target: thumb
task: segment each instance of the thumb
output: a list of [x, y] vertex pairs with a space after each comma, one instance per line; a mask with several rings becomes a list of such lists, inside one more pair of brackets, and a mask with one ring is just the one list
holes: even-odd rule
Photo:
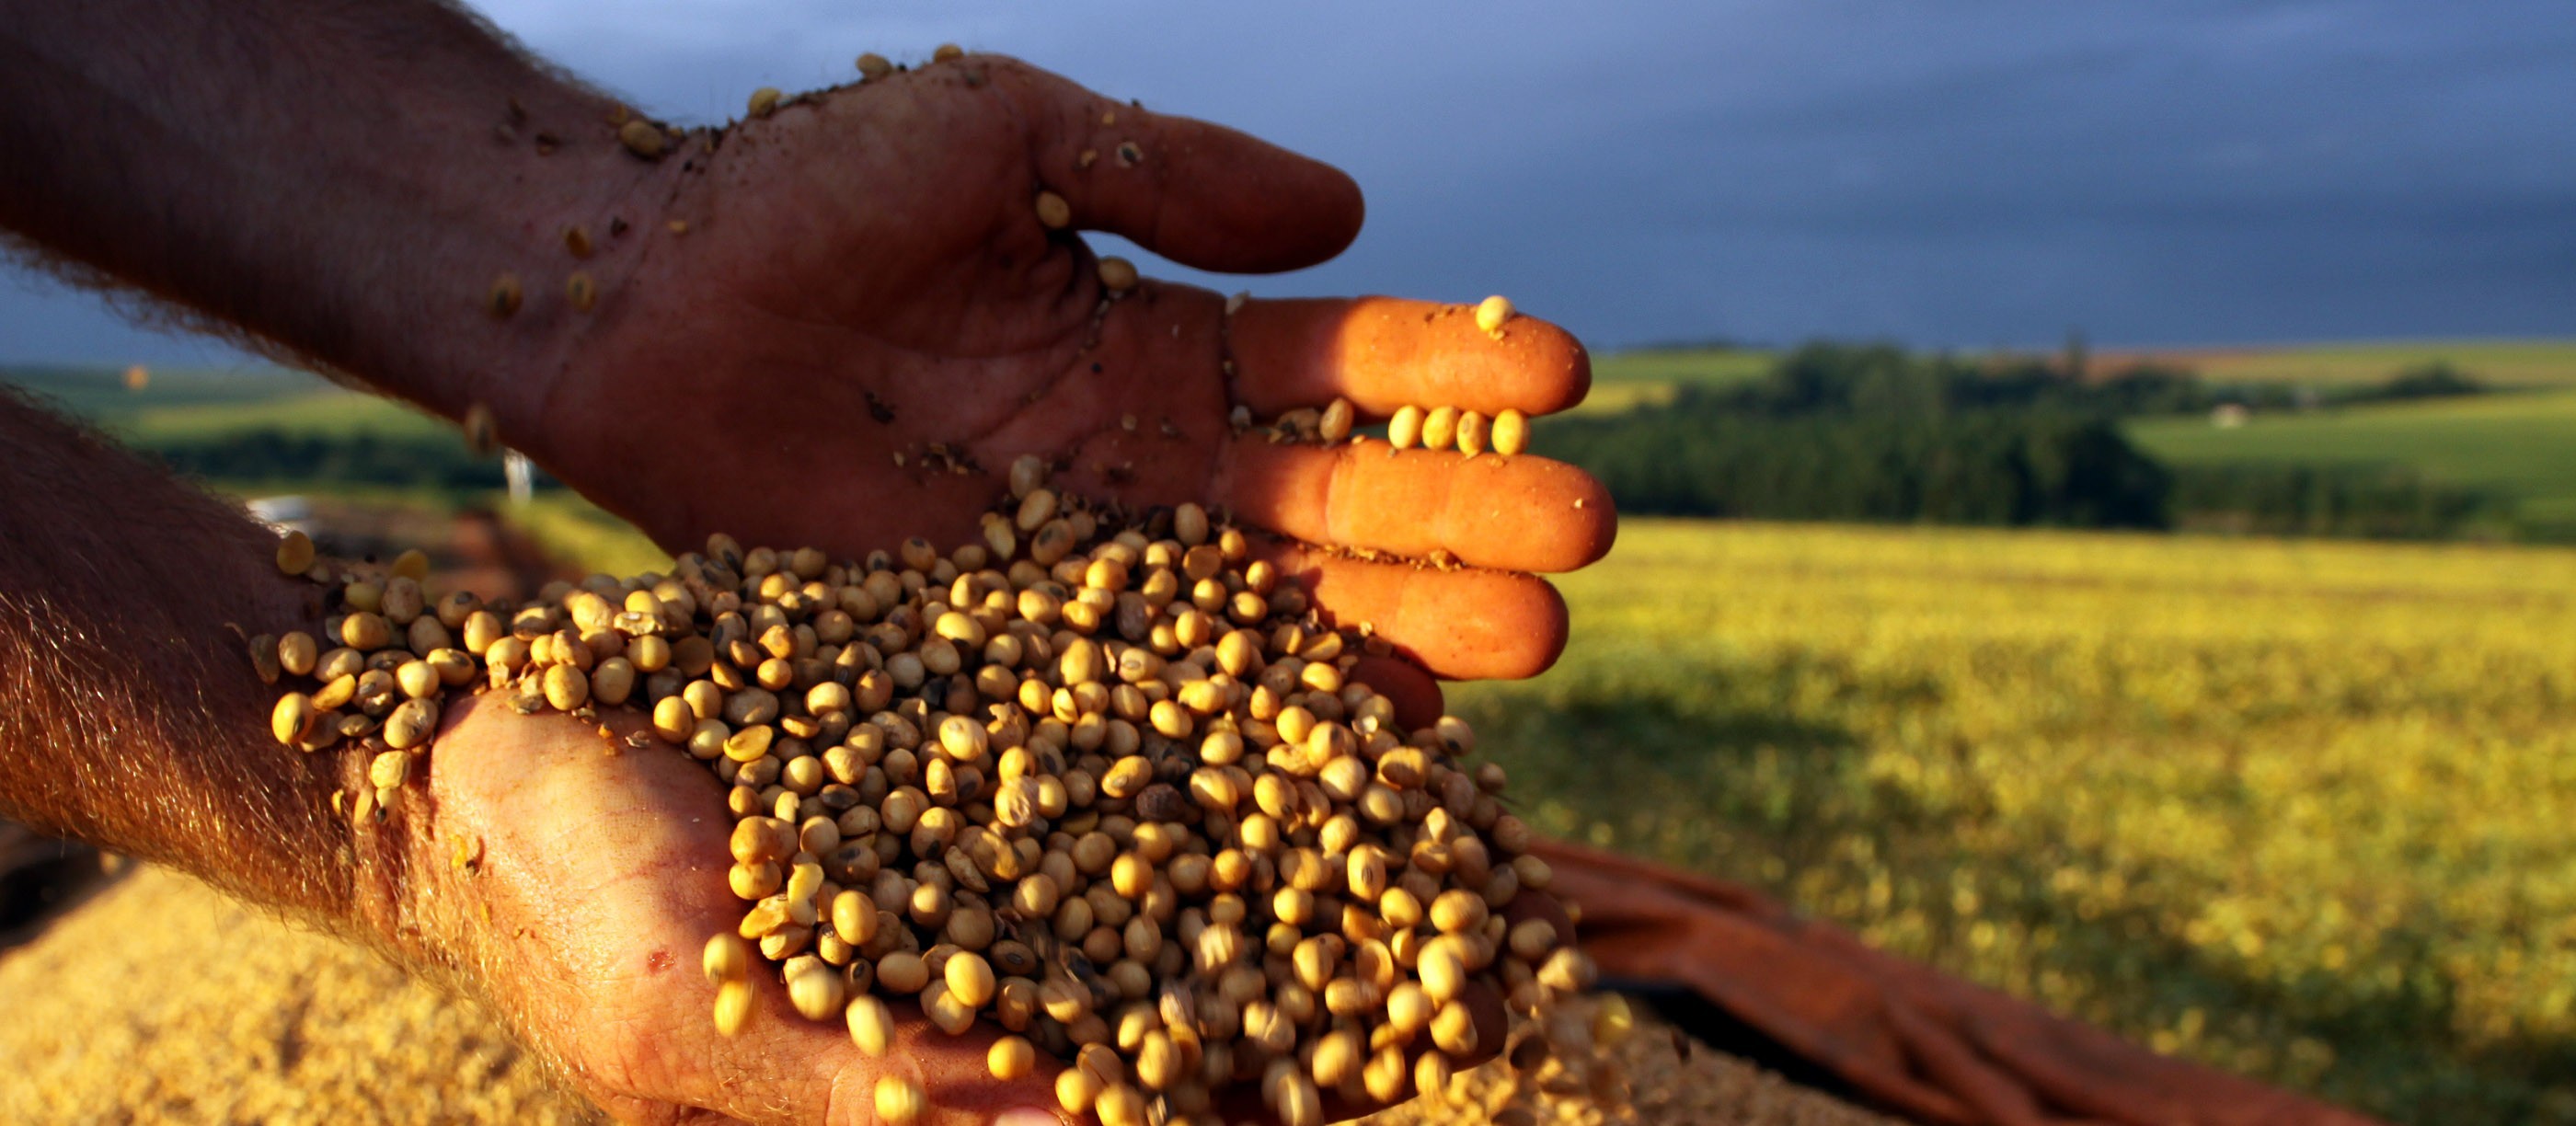
[[1041, 188], [1057, 193], [1071, 205], [1071, 226], [1115, 233], [1184, 265], [1220, 272], [1274, 272], [1315, 265], [1336, 255], [1357, 236], [1365, 214], [1358, 184], [1338, 169], [1222, 126], [1118, 103], [1059, 76], [1015, 63], [995, 76], [1014, 96], [1028, 125]]

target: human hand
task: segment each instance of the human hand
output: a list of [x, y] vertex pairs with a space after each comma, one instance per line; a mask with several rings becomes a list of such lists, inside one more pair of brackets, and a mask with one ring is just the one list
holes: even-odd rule
[[525, 1042], [548, 1055], [581, 1093], [623, 1121], [672, 1122], [719, 1120], [872, 1123], [874, 1082], [882, 1074], [905, 1076], [924, 1085], [934, 1111], [924, 1123], [1022, 1123], [1005, 1115], [1022, 1107], [1038, 1113], [1026, 1123], [1055, 1123], [1052, 1067], [1014, 1083], [995, 1080], [986, 1069], [986, 1051], [1001, 1031], [987, 1023], [953, 1039], [937, 1032], [907, 1003], [898, 1004], [900, 1043], [881, 1060], [862, 1055], [840, 1022], [810, 1022], [795, 1013], [774, 974], [755, 974], [755, 1014], [738, 1036], [721, 1036], [710, 1017], [715, 991], [699, 967], [705, 940], [738, 924], [744, 907], [726, 886], [728, 835], [722, 787], [706, 767], [662, 743], [634, 750], [560, 714], [519, 717], [496, 694], [461, 698], [429, 759], [426, 793], [415, 789], [396, 820], [410, 832], [409, 873], [433, 956], [456, 964]]
[[[898, 1043], [883, 1059], [864, 1056], [839, 1022], [817, 1023], [797, 1015], [774, 974], [755, 972], [754, 1016], [736, 1036], [720, 1035], [710, 1015], [715, 993], [698, 966], [706, 937], [735, 927], [744, 908], [725, 882], [730, 828], [719, 783], [704, 765], [657, 741], [632, 750], [624, 739], [555, 713], [520, 716], [489, 694], [458, 698], [427, 765], [426, 789], [415, 784], [393, 822], [403, 832], [415, 934], [433, 960], [454, 965], [526, 1043], [545, 1053], [583, 1094], [623, 1121], [872, 1122], [874, 1082], [890, 1073], [922, 1084], [933, 1112], [924, 1123], [1053, 1124], [1055, 1061], [1043, 1059], [1033, 1076], [1007, 1083], [989, 1075], [985, 1054], [1001, 1031], [987, 1020], [954, 1038], [934, 1030], [909, 1001], [896, 1000]], [[1501, 1048], [1506, 1027], [1501, 999], [1480, 984], [1468, 996], [1482, 1047], [1458, 1066], [1472, 1066]], [[1552, 897], [1524, 892], [1509, 916], [1546, 919], [1566, 933], [1571, 924]], [[1267, 1112], [1246, 1084], [1225, 1098], [1225, 1120], [1267, 1119]], [[1376, 1109], [1336, 1100], [1326, 1109], [1337, 1119]], [[612, 725], [640, 727], [633, 716], [609, 716]]]
[[[1543, 459], [1356, 446], [1279, 445], [1227, 425], [1238, 403], [1260, 419], [1347, 396], [1370, 419], [1408, 403], [1542, 414], [1574, 405], [1588, 388], [1588, 358], [1570, 335], [1537, 319], [1516, 318], [1490, 339], [1465, 308], [1385, 299], [1250, 301], [1229, 315], [1219, 294], [1150, 280], [1113, 299], [1081, 239], [1042, 224], [1032, 203], [1043, 189], [1070, 202], [1071, 228], [1112, 230], [1183, 263], [1214, 270], [1275, 271], [1325, 260], [1355, 237], [1363, 211], [1356, 187], [1339, 172], [1223, 128], [1118, 104], [1013, 59], [972, 56], [790, 103], [727, 131], [710, 154], [704, 133], [687, 140], [633, 208], [641, 249], [549, 371], [498, 402], [502, 436], [675, 551], [722, 530], [750, 543], [811, 544], [854, 556], [919, 534], [944, 547], [970, 541], [1011, 460], [1032, 452], [1058, 463], [1063, 487], [1138, 504], [1208, 503], [1285, 537], [1269, 549], [1340, 624], [1368, 623], [1422, 666], [1446, 678], [1529, 676], [1551, 663], [1565, 640], [1565, 607], [1535, 572], [1579, 568], [1607, 551], [1616, 523], [1606, 491], [1578, 469]], [[1361, 560], [1341, 548], [1418, 560], [1444, 553], [1466, 569]], [[1418, 702], [1432, 686], [1418, 674], [1388, 694]], [[938, 443], [974, 469], [940, 469]]]

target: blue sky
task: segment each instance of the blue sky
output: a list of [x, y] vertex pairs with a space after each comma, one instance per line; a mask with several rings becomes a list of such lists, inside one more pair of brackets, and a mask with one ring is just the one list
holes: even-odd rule
[[[2079, 327], [2100, 344], [2205, 343], [2369, 337], [2576, 335], [2576, 23], [2565, 3], [1939, 2], [1772, 0], [1650, 4], [1040, 3], [765, 0], [760, 4], [490, 0], [482, 10], [532, 48], [663, 115], [704, 122], [736, 113], [750, 88], [839, 82], [861, 50], [918, 59], [943, 40], [1017, 54], [1119, 97], [1223, 121], [1342, 165], [1369, 191], [1369, 228], [1344, 258], [1311, 271], [1220, 285], [1268, 294], [1368, 291], [1468, 301], [1496, 291], [1608, 348], [1660, 340], [1884, 336], [1928, 346], [2049, 345]], [[202, 362], [229, 355], [217, 347], [130, 329], [99, 302], [19, 271], [0, 285], [0, 359]]]

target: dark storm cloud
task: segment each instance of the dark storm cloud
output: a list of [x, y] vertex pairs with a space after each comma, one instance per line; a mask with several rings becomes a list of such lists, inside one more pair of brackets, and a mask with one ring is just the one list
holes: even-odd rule
[[[1370, 228], [1344, 260], [1298, 275], [1249, 282], [1256, 293], [1372, 291], [1467, 299], [1498, 290], [1605, 345], [1716, 335], [1778, 342], [1814, 334], [1887, 335], [1934, 346], [2050, 342], [2072, 327], [2121, 342], [2576, 332], [2576, 25], [2562, 2], [2453, 4], [2295, 3], [1908, 3], [1862, 0], [1613, 5], [1275, 5], [1260, 9], [1168, 2], [1072, 5], [803, 3], [603, 6], [560, 0], [494, 0], [492, 16], [537, 49], [661, 112], [707, 121], [733, 113], [749, 87], [838, 82], [859, 49], [917, 56], [944, 39], [1018, 54], [1149, 106], [1225, 121], [1348, 167], [1370, 191]], [[76, 302], [0, 296], [0, 356], [99, 354], [129, 336]]]

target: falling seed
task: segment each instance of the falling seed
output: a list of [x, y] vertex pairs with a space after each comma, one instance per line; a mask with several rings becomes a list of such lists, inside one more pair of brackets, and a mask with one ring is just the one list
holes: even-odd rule
[[952, 43], [939, 45], [933, 52], [932, 61], [936, 63], [942, 63], [954, 61], [963, 57], [964, 51], [959, 45]]
[[1113, 293], [1122, 293], [1133, 288], [1138, 283], [1138, 274], [1134, 265], [1122, 257], [1110, 256], [1100, 259], [1098, 266], [1098, 275], [1104, 286]]
[[1477, 327], [1490, 336], [1499, 336], [1505, 323], [1513, 317], [1514, 309], [1510, 301], [1498, 294], [1487, 298], [1477, 306], [1475, 313]]
[[588, 311], [593, 307], [596, 297], [596, 288], [591, 276], [584, 272], [576, 271], [566, 281], [566, 296], [576, 310]]
[[893, 67], [890, 61], [880, 54], [870, 52], [859, 55], [856, 64], [865, 81], [877, 81], [885, 79], [893, 73]]
[[585, 227], [576, 224], [567, 227], [563, 233], [563, 240], [567, 250], [576, 258], [587, 258], [592, 254], [594, 247], [590, 236]]
[[1051, 191], [1042, 191], [1036, 196], [1035, 207], [1036, 214], [1042, 225], [1050, 229], [1064, 229], [1072, 220], [1070, 204], [1063, 197]]
[[754, 117], [767, 117], [779, 106], [782, 96], [781, 91], [774, 87], [762, 87], [757, 89], [750, 95], [747, 106], [749, 114]]
[[667, 138], [659, 126], [641, 118], [631, 118], [618, 127], [618, 136], [622, 145], [635, 156], [649, 160], [659, 160], [667, 151]]
[[283, 574], [301, 576], [313, 566], [317, 550], [310, 537], [302, 530], [290, 530], [282, 538], [275, 552], [276, 565]]
[[520, 281], [514, 273], [504, 273], [495, 280], [487, 294], [486, 308], [494, 317], [509, 318], [521, 307], [523, 293]]

